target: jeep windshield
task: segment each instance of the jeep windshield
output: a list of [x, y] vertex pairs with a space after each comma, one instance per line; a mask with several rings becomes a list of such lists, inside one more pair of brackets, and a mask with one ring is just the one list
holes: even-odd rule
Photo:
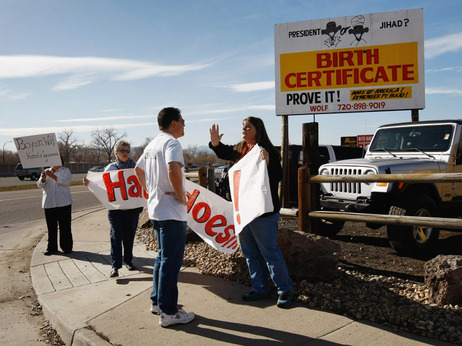
[[370, 146], [369, 151], [373, 152], [382, 151], [392, 152], [397, 151], [419, 151], [424, 153], [429, 152], [436, 152], [447, 151], [450, 147], [451, 141], [453, 134], [453, 126], [448, 124], [442, 125], [420, 126], [413, 126], [390, 128], [379, 129], [376, 133]]

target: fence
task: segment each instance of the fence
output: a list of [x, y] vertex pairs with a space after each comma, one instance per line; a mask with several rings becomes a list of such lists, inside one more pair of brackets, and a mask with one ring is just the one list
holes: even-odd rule
[[299, 169], [298, 179], [299, 185], [298, 191], [299, 195], [299, 230], [302, 231], [312, 233], [314, 225], [314, 219], [353, 221], [367, 222], [381, 224], [388, 224], [418, 226], [435, 227], [445, 229], [462, 230], [462, 220], [453, 218], [427, 217], [390, 215], [327, 211], [319, 211], [319, 195], [313, 187], [319, 183], [330, 182], [388, 182], [395, 183], [399, 182], [404, 183], [433, 183], [462, 182], [462, 173], [429, 173], [407, 174], [377, 174], [357, 176], [350, 176], [346, 175], [338, 176], [310, 176], [308, 167], [304, 166]]

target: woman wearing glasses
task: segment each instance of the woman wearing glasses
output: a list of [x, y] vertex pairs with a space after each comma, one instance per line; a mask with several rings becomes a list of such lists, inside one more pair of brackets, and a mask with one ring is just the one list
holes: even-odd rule
[[[118, 271], [122, 266], [122, 262], [125, 262], [127, 268], [131, 271], [138, 270], [132, 263], [133, 257], [133, 247], [135, 235], [138, 224], [139, 214], [143, 208], [136, 208], [134, 209], [124, 209], [108, 210], [108, 217], [111, 227], [110, 231], [111, 249], [111, 260], [112, 270], [109, 277], [119, 277]], [[116, 143], [114, 150], [116, 160], [105, 167], [104, 172], [132, 168], [136, 167], [136, 162], [130, 158], [130, 144], [125, 141], [121, 140]], [[84, 182], [88, 186], [88, 181], [85, 177]]]

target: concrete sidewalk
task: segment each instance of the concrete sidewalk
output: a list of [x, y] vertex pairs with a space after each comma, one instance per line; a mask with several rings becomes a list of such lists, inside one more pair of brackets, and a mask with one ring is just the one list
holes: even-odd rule
[[135, 243], [134, 252], [136, 258], [134, 263], [140, 271], [130, 272], [123, 268], [119, 272], [119, 278], [108, 278], [111, 270], [110, 259], [109, 224], [105, 208], [89, 211], [73, 213], [74, 252], [70, 255], [59, 254], [51, 256], [42, 255], [46, 248], [46, 235], [37, 246], [32, 256], [31, 269], [32, 282], [46, 317], [52, 324], [67, 345], [201, 345], [237, 344], [242, 345], [268, 345], [277, 344], [302, 345], [450, 345], [434, 340], [394, 331], [379, 325], [356, 321], [340, 315], [308, 308], [304, 305], [296, 303], [288, 310], [280, 309], [275, 306], [276, 296], [272, 300], [248, 303], [241, 300], [241, 296], [248, 291], [249, 287], [215, 277], [202, 275], [194, 268], [182, 268], [179, 280], [179, 303], [187, 311], [196, 313], [196, 319], [189, 324], [163, 328], [158, 325], [159, 317], [150, 313], [150, 294], [152, 286], [152, 268], [156, 252], [146, 251], [143, 243]]

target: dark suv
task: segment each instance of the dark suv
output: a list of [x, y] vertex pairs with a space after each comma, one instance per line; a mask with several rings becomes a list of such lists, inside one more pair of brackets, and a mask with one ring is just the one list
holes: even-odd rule
[[24, 169], [21, 163], [20, 163], [16, 166], [15, 170], [15, 174], [20, 180], [24, 180], [25, 178], [29, 178], [34, 181], [38, 180], [42, 171], [42, 169], [37, 167], [38, 168], [32, 168]]

